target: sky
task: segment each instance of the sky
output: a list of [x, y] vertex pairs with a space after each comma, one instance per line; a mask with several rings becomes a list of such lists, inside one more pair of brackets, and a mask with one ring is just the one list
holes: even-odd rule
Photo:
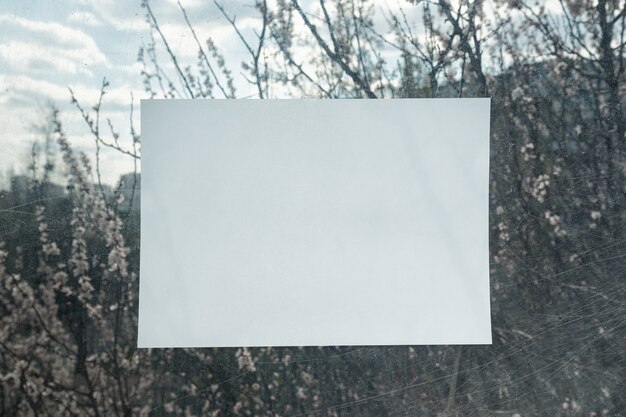
[[[95, 6], [90, 1], [5, 1], [0, 4], [0, 119], [2, 126], [0, 133], [0, 172], [6, 177], [8, 171], [22, 172], [28, 161], [29, 150], [34, 140], [43, 138], [36, 126], [44, 120], [49, 105], [53, 104], [60, 109], [67, 133], [76, 147], [88, 150], [93, 141], [77, 114], [71, 107], [68, 87], [72, 88], [89, 109], [95, 103], [100, 85], [104, 76], [111, 80], [111, 91], [104, 108], [111, 117], [120, 116], [129, 105], [131, 90], [141, 96], [141, 83], [136, 63], [137, 50], [145, 38], [147, 31], [140, 7], [128, 7], [124, 10], [113, 3], [111, 7]], [[125, 162], [108, 155], [105, 163], [112, 164], [109, 182], [113, 181], [114, 175], [127, 168]]]
[[[141, 66], [137, 61], [138, 49], [149, 41], [149, 29], [140, 0], [28, 0], [2, 0], [0, 7], [0, 184], [6, 186], [10, 174], [23, 172], [28, 164], [32, 143], [43, 138], [40, 127], [52, 103], [60, 110], [64, 128], [74, 148], [92, 154], [96, 144], [80, 115], [71, 104], [68, 87], [72, 88], [81, 103], [87, 110], [96, 104], [102, 79], [106, 77], [110, 84], [102, 109], [102, 120], [110, 119], [121, 136], [120, 141], [125, 146], [130, 145], [130, 133], [129, 113], [132, 92], [135, 102], [135, 126], [139, 129], [139, 99], [145, 97], [141, 74]], [[201, 39], [212, 38], [224, 54], [231, 67], [237, 71], [245, 55], [232, 30], [212, 2], [196, 0], [181, 0]], [[152, 8], [175, 53], [184, 61], [195, 62], [197, 52], [175, 0], [152, 1]], [[111, 151], [103, 151], [101, 158], [103, 181], [114, 185], [121, 174], [132, 171], [132, 159]], [[244, 1], [227, 0], [222, 2], [226, 10], [237, 15], [237, 19], [249, 33], [257, 22], [249, 18], [255, 10]], [[250, 86], [239, 83], [237, 87], [242, 96]]]
[[[110, 85], [104, 98], [101, 115], [103, 122], [102, 131], [109, 131], [105, 120], [110, 119], [120, 136], [120, 144], [128, 150], [131, 146], [129, 117], [132, 92], [135, 109], [135, 129], [140, 130], [139, 100], [147, 96], [144, 90], [140, 64], [137, 60], [139, 48], [149, 42], [150, 31], [140, 0], [1, 0], [0, 6], [0, 188], [6, 187], [11, 174], [24, 172], [27, 168], [33, 143], [44, 138], [40, 128], [52, 104], [59, 109], [64, 129], [74, 148], [94, 157], [95, 142], [80, 114], [70, 102], [70, 87], [86, 110], [97, 103], [102, 80], [106, 77]], [[256, 89], [242, 77], [241, 62], [248, 59], [248, 55], [233, 29], [210, 0], [180, 0], [201, 42], [210, 37], [221, 51], [234, 78], [238, 97], [255, 97]], [[197, 63], [197, 47], [175, 0], [152, 0], [150, 4], [171, 47], [183, 66]], [[405, 0], [372, 0], [375, 8], [375, 25], [384, 32], [390, 30], [385, 16], [401, 7], [416, 32], [421, 34], [418, 7]], [[260, 23], [252, 0], [221, 0], [222, 5], [229, 15], [237, 17], [237, 23], [245, 37], [253, 39], [253, 31]], [[121, 174], [132, 172], [133, 159], [106, 148], [100, 155], [102, 181], [114, 186]], [[320, 3], [316, 0], [299, 0], [300, 5], [315, 18]], [[296, 32], [309, 35], [296, 15]], [[163, 56], [161, 62], [166, 68], [173, 65]], [[306, 56], [307, 50], [301, 49], [300, 56]], [[390, 53], [389, 62], [396, 62]], [[391, 52], [384, 49], [383, 55]]]
[[[86, 110], [97, 103], [101, 83], [105, 77], [110, 85], [100, 114], [104, 124], [102, 129], [107, 130], [106, 120], [110, 119], [120, 136], [121, 146], [131, 149], [129, 114], [132, 93], [135, 109], [135, 129], [140, 130], [140, 115], [139, 100], [147, 96], [144, 90], [140, 64], [137, 59], [139, 49], [150, 41], [150, 30], [140, 0], [1, 0], [0, 5], [0, 188], [5, 188], [12, 173], [23, 173], [28, 166], [32, 144], [44, 138], [40, 128], [52, 104], [61, 111], [61, 121], [73, 147], [94, 157], [95, 142], [80, 114], [70, 102], [70, 87]], [[201, 42], [210, 37], [224, 56], [228, 67], [233, 73], [238, 98], [256, 98], [256, 88], [244, 79], [241, 63], [250, 57], [234, 30], [211, 0], [180, 0]], [[151, 7], [173, 51], [183, 66], [197, 63], [197, 47], [185, 22], [176, 0], [150, 0]], [[371, 0], [375, 9], [374, 22], [378, 32], [392, 39], [387, 18], [390, 12], [397, 13], [401, 8], [416, 35], [422, 34], [419, 7], [404, 0]], [[220, 0], [229, 16], [236, 16], [237, 24], [245, 37], [254, 41], [254, 30], [261, 25], [253, 0]], [[133, 159], [106, 148], [101, 154], [102, 182], [114, 185], [122, 174], [132, 171]], [[300, 5], [315, 20], [320, 14], [318, 0], [299, 0]], [[294, 30], [302, 36], [311, 36], [296, 15]], [[388, 45], [381, 53], [393, 65], [396, 58]], [[554, 12], [559, 10], [556, 0], [548, 0], [542, 3]], [[166, 56], [162, 56], [159, 61], [167, 69], [173, 66]], [[298, 52], [303, 60], [311, 51], [302, 47]], [[277, 89], [273, 95], [282, 96]], [[274, 5], [277, 0], [267, 0]]]

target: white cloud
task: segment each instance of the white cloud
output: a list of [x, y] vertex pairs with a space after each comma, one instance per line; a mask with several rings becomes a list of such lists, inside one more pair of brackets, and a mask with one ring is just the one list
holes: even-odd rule
[[140, 6], [140, 1], [100, 0], [96, 1], [98, 2], [85, 1], [84, 4], [90, 4], [94, 13], [107, 24], [111, 27], [123, 31], [144, 31], [147, 27], [144, 11]]
[[[0, 87], [3, 91], [3, 99], [0, 104], [8, 103], [11, 99], [22, 97], [31, 99], [34, 101], [49, 101], [58, 103], [69, 102], [70, 98], [70, 94], [67, 87], [59, 84], [23, 75], [12, 76], [0, 75]], [[133, 89], [128, 85], [118, 85], [108, 88], [103, 100], [106, 106], [116, 108], [127, 108], [130, 103], [130, 91]], [[70, 85], [80, 102], [89, 108], [97, 102], [100, 91], [96, 86], [86, 86], [80, 83], [75, 83]], [[137, 100], [141, 97], [135, 94], [135, 99]]]
[[[183, 7], [188, 11], [189, 11], [200, 8], [201, 7], [206, 6], [206, 1], [202, 0], [180, 0], [180, 2]], [[165, 0], [169, 3], [174, 6], [178, 9], [178, 2], [179, 0]]]
[[43, 22], [31, 20], [16, 16], [4, 14], [0, 16], [0, 24], [2, 24], [4, 33], [8, 35], [12, 31], [20, 31], [19, 38], [25, 37], [33, 39], [37, 39], [46, 43], [67, 48], [75, 48], [98, 49], [91, 37], [84, 32], [55, 22]]
[[8, 66], [20, 72], [28, 71], [41, 74], [53, 71], [72, 74], [82, 73], [91, 74], [89, 66], [95, 64], [104, 64], [108, 61], [93, 39], [85, 32], [58, 23], [33, 21], [16, 16], [0, 15], [0, 59]]
[[94, 14], [90, 12], [86, 11], [74, 11], [67, 17], [67, 21], [71, 23], [81, 25], [87, 27], [99, 27], [103, 25], [103, 22]]
[[[211, 38], [221, 52], [228, 52], [229, 54], [247, 52], [246, 48], [237, 36], [235, 31], [229, 23], [226, 22], [200, 23], [194, 25], [194, 30], [206, 53], [206, 49], [205, 40]], [[190, 58], [195, 60], [198, 54], [198, 47], [187, 25], [182, 23], [165, 23], [159, 26], [174, 53], [179, 57], [184, 58]], [[237, 26], [251, 46], [256, 46], [257, 40], [252, 30], [260, 28], [260, 20], [255, 18], [246, 18], [236, 20]]]
[[45, 74], [55, 71], [59, 73], [70, 74], [75, 74], [82, 73], [86, 75], [92, 75], [89, 65], [102, 59], [104, 55], [89, 55], [80, 50], [58, 50], [54, 51], [46, 46], [13, 40], [0, 43], [0, 59], [19, 72], [27, 71], [33, 73]]

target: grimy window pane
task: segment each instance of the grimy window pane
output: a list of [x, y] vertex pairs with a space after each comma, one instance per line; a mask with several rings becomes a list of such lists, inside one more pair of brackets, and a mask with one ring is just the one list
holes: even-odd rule
[[[0, 416], [194, 416], [429, 417], [626, 416], [626, 284], [626, 185], [624, 25], [624, 1], [370, 0], [89, 1], [79, 0], [1, 0], [0, 11]], [[142, 144], [149, 158], [150, 144], [142, 135], [140, 100], [348, 99], [366, 101], [420, 98], [490, 98], [488, 213], [491, 345], [236, 346], [216, 348], [138, 348], [140, 261]], [[443, 173], [466, 152], [456, 149], [427, 163], [440, 164]], [[231, 331], [242, 338], [258, 312], [235, 312], [249, 320]], [[234, 127], [262, 133], [256, 114], [254, 120], [238, 119]], [[207, 306], [227, 302], [212, 292], [205, 297]], [[227, 323], [236, 313], [223, 308], [216, 319]], [[428, 122], [406, 117], [417, 133]], [[453, 255], [440, 268], [452, 268], [462, 260]], [[441, 130], [453, 129], [459, 122], [451, 115]], [[172, 140], [168, 153], [182, 152], [177, 141]], [[352, 123], [357, 130], [378, 118]], [[346, 296], [346, 305], [360, 298], [357, 292]], [[453, 199], [445, 188], [432, 192]], [[297, 331], [309, 336], [314, 330], [303, 327]], [[263, 214], [275, 216], [268, 204]], [[292, 118], [292, 130], [302, 122]]]

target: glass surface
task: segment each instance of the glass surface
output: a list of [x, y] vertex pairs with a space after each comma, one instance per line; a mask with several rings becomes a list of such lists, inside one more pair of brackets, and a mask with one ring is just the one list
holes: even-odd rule
[[[623, 1], [477, 1], [289, 0], [211, 3], [196, 1], [138, 3], [123, 1], [89, 2], [74, 0], [27, 2], [10, 0], [0, 3], [0, 160], [2, 187], [0, 194], [0, 375], [0, 415], [7, 416], [501, 416], [626, 416], [625, 178], [624, 57], [626, 14]], [[484, 97], [491, 97], [490, 238], [493, 344], [489, 346], [287, 347], [278, 348], [136, 349], [141, 141], [137, 112], [139, 98], [323, 98]]]

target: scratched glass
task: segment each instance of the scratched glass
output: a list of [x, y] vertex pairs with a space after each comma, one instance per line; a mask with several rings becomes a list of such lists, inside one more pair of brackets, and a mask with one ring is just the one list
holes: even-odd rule
[[[32, 3], [10, 0], [0, 3], [0, 264], [0, 415], [13, 416], [415, 416], [626, 416], [626, 312], [624, 216], [626, 163], [624, 101], [624, 2], [606, 0], [545, 2], [478, 0], [458, 1], [296, 0], [141, 2], [64, 0]], [[492, 97], [489, 206], [492, 344], [484, 346], [398, 346], [175, 349], [137, 349], [141, 141], [137, 100], [147, 98], [306, 98], [378, 99], [416, 97]]]

